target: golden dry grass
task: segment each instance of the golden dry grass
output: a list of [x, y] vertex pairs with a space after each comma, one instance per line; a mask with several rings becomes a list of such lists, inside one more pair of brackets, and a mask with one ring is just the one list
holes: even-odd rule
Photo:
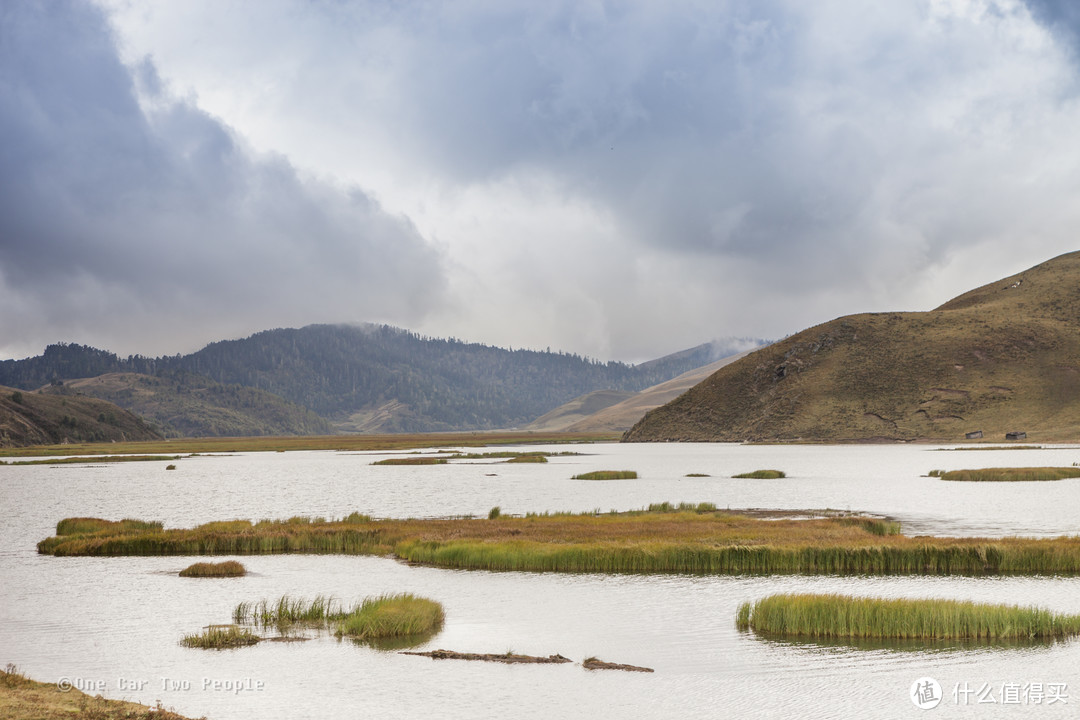
[[765, 520], [702, 506], [659, 504], [660, 511], [577, 515], [563, 514], [485, 519], [420, 519], [355, 522], [337, 521], [234, 523], [211, 530], [126, 531], [121, 528], [50, 538], [38, 544], [39, 553], [62, 555], [234, 555], [301, 552], [348, 554], [393, 555], [410, 561], [457, 568], [505, 570], [628, 572], [875, 574], [963, 574], [967, 575], [1080, 574], [1080, 537], [1046, 539], [909, 537], [899, 534], [896, 523], [861, 517]]
[[315, 450], [357, 451], [402, 450], [433, 447], [479, 447], [505, 445], [607, 442], [618, 440], [618, 434], [608, 433], [591, 434], [573, 433], [485, 432], [441, 433], [275, 437], [211, 438], [193, 438], [139, 442], [119, 442], [106, 444], [78, 443], [0, 449], [0, 457], [41, 456], [144, 454], [171, 453], [222, 453], [237, 452]]

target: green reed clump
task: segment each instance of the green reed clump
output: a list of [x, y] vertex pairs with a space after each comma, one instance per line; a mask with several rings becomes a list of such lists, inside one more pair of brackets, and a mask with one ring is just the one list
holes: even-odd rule
[[384, 465], [388, 466], [395, 465], [407, 466], [424, 465], [434, 465], [447, 464], [448, 460], [446, 457], [424, 456], [417, 456], [413, 457], [389, 458], [371, 463], [374, 465]]
[[810, 594], [778, 594], [740, 606], [736, 618], [737, 627], [768, 635], [819, 638], [848, 638], [963, 640], [1050, 639], [1080, 634], [1080, 615], [1064, 615], [1033, 607], [983, 604], [961, 601], [934, 599], [925, 600], [861, 598], [840, 595]]
[[335, 634], [363, 640], [430, 634], [441, 628], [444, 621], [444, 611], [439, 602], [405, 593], [367, 598], [340, 621]]
[[488, 519], [493, 520], [499, 518], [501, 514], [501, 509], [498, 505], [491, 508], [488, 514]]
[[937, 475], [931, 473], [931, 477], [938, 477], [946, 481], [990, 482], [1031, 481], [1055, 481], [1070, 478], [1080, 477], [1080, 467], [1032, 467], [1030, 468], [992, 468], [971, 470], [937, 471]]
[[853, 525], [861, 527], [872, 535], [881, 536], [900, 535], [902, 531], [902, 526], [900, 522], [883, 519], [864, 517], [841, 517], [833, 519], [836, 523], [846, 525]]
[[246, 646], [258, 643], [262, 638], [254, 634], [250, 629], [239, 627], [235, 625], [211, 625], [204, 629], [202, 633], [185, 635], [180, 644], [186, 647], [208, 649], [226, 649]]
[[776, 479], [785, 478], [787, 474], [783, 471], [767, 469], [763, 469], [750, 472], [733, 475], [732, 477], [738, 479]]
[[631, 479], [637, 479], [638, 475], [636, 471], [625, 471], [596, 471], [575, 475], [571, 478], [575, 480], [608, 480]]
[[706, 502], [696, 504], [692, 503], [682, 502], [675, 504], [668, 502], [652, 503], [644, 510], [639, 512], [660, 513], [691, 512], [699, 513], [714, 512], [716, 508], [715, 504]]
[[179, 573], [179, 577], [240, 577], [246, 575], [246, 569], [239, 561], [225, 561], [216, 563], [204, 562], [198, 562], [191, 565], [186, 568]]
[[372, 520], [371, 516], [354, 511], [342, 519], [341, 523], [352, 524], [362, 524], [371, 522]]
[[710, 475], [703, 473], [687, 473], [684, 477], [692, 478], [696, 478], [711, 477]]

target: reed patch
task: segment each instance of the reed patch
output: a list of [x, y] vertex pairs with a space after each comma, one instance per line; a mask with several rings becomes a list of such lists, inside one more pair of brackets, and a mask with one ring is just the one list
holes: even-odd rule
[[235, 625], [209, 625], [200, 633], [190, 634], [183, 637], [180, 643], [183, 647], [218, 650], [249, 646], [259, 643], [262, 638], [254, 634], [249, 628], [245, 628]]
[[165, 555], [237, 555], [296, 553], [392, 556], [412, 562], [464, 569], [570, 572], [742, 574], [1007, 575], [1080, 575], [1080, 537], [1034, 538], [909, 537], [902, 534], [899, 524], [882, 518], [836, 514], [819, 517], [761, 517], [719, 510], [709, 503], [655, 503], [639, 511], [528, 514], [523, 517], [466, 518], [390, 519], [354, 522], [307, 519], [303, 522], [265, 521], [230, 521], [193, 528], [161, 530], [159, 525], [142, 532], [98, 532], [56, 536], [39, 542], [38, 552], [60, 556]]
[[838, 639], [1010, 640], [1057, 639], [1080, 634], [1080, 615], [1064, 615], [1033, 607], [984, 604], [963, 601], [932, 599], [921, 600], [865, 598], [831, 594], [777, 594], [752, 602], [743, 603], [737, 611], [736, 626], [743, 630], [751, 630], [766, 636]]
[[637, 479], [638, 475], [636, 471], [625, 470], [617, 471], [606, 470], [602, 471], [594, 471], [572, 476], [573, 480], [608, 480]]
[[762, 469], [749, 472], [732, 475], [733, 479], [777, 479], [786, 478], [786, 474], [784, 471], [768, 469]]
[[956, 470], [950, 471], [934, 470], [929, 473], [929, 477], [936, 477], [946, 481], [973, 482], [1037, 482], [1054, 481], [1080, 477], [1080, 467], [1030, 467], [1028, 468], [992, 468], [968, 470]]
[[225, 561], [216, 563], [208, 562], [197, 562], [180, 571], [179, 576], [184, 577], [211, 578], [240, 577], [246, 575], [246, 568], [238, 561]]

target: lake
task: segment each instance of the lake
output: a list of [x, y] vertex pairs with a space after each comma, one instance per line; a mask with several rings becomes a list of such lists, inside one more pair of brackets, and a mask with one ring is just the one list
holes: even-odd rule
[[[33, 679], [50, 682], [66, 679], [92, 693], [170, 707], [188, 716], [211, 718], [619, 718], [922, 717], [908, 695], [913, 683], [926, 676], [938, 680], [944, 696], [934, 717], [1073, 717], [1080, 702], [1080, 642], [1006, 645], [824, 644], [770, 641], [734, 629], [735, 608], [742, 602], [785, 591], [839, 592], [887, 597], [937, 597], [1043, 606], [1059, 612], [1080, 613], [1080, 578], [703, 577], [699, 576], [497, 573], [413, 567], [385, 558], [295, 555], [241, 557], [250, 575], [226, 580], [181, 579], [175, 575], [192, 557], [56, 558], [36, 555], [35, 542], [53, 534], [57, 520], [71, 516], [155, 519], [172, 528], [231, 518], [341, 517], [355, 510], [377, 517], [481, 515], [497, 504], [506, 513], [553, 510], [628, 510], [663, 501], [712, 502], [721, 508], [842, 509], [886, 515], [902, 521], [905, 534], [1053, 536], [1080, 532], [1080, 479], [1043, 483], [949, 483], [925, 476], [930, 470], [1005, 466], [1068, 466], [1080, 460], [1078, 446], [1054, 446], [1038, 450], [962, 451], [923, 446], [759, 446], [697, 444], [601, 445], [527, 447], [585, 453], [540, 464], [475, 463], [428, 466], [372, 466], [371, 462], [397, 453], [315, 452], [259, 453], [183, 458], [168, 472], [164, 462], [0, 467], [0, 579], [0, 664], [13, 663]], [[567, 655], [575, 664], [515, 666], [411, 657], [325, 636], [301, 643], [272, 643], [221, 652], [180, 648], [179, 638], [212, 623], [226, 623], [239, 601], [329, 595], [346, 601], [392, 592], [411, 592], [436, 599], [446, 607], [446, 627], [420, 649]], [[655, 668], [652, 674], [584, 670], [579, 662], [588, 657]], [[639, 480], [573, 481], [570, 475], [599, 469], [638, 471]], [[733, 480], [730, 475], [761, 468], [783, 469], [790, 477], [779, 480]]]

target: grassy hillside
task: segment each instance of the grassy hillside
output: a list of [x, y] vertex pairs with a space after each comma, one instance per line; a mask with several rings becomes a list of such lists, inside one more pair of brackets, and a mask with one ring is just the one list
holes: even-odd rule
[[92, 378], [69, 380], [60, 385], [50, 385], [43, 388], [46, 393], [69, 395], [80, 394], [107, 400], [147, 419], [167, 437], [227, 437], [275, 435], [324, 435], [332, 432], [329, 423], [308, 410], [264, 391], [235, 385], [223, 385], [201, 376], [179, 372], [156, 377], [135, 373], [111, 373]]
[[843, 317], [812, 328], [760, 350], [720, 370], [671, 403], [650, 412], [623, 437], [626, 441], [861, 440], [962, 440], [967, 432], [982, 430], [986, 439], [1002, 441], [1007, 431], [1024, 431], [1035, 441], [1077, 441], [1080, 432], [1080, 253], [1070, 253], [1008, 278], [977, 288], [929, 312], [861, 314]]
[[22, 391], [0, 386], [0, 447], [19, 447], [32, 445], [88, 442], [131, 441], [160, 439], [161, 435], [152, 429], [140, 418], [107, 401], [85, 397], [66, 397]]

